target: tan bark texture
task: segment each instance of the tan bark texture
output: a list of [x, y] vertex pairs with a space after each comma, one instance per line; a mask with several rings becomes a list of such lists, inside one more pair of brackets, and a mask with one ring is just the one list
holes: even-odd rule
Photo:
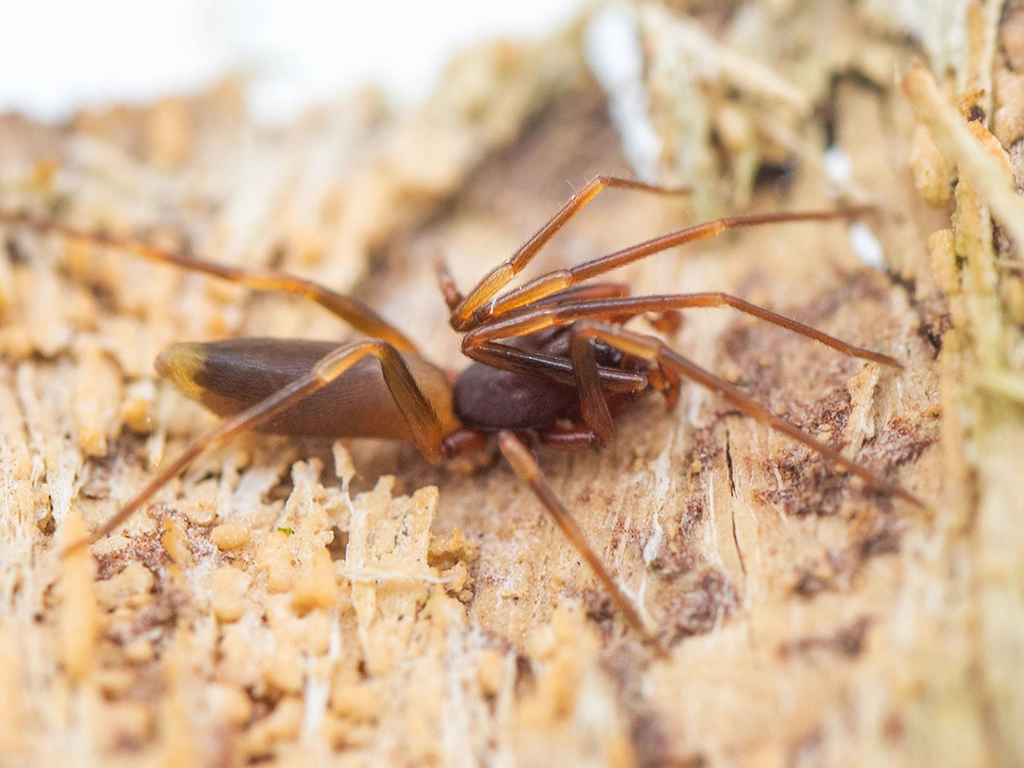
[[[292, 295], [261, 294], [85, 243], [3, 225], [0, 307], [0, 765], [646, 766], [1020, 765], [1024, 760], [1024, 272], [1021, 261], [1024, 173], [1024, 4], [1016, 0], [970, 4], [755, 0], [624, 4], [593, 8], [572, 28], [541, 42], [488, 44], [458, 55], [438, 90], [419, 108], [395, 114], [369, 89], [272, 131], [251, 123], [238, 82], [145, 106], [88, 110], [58, 128], [0, 116], [0, 207], [185, 250], [227, 264], [285, 269], [368, 301], [447, 370], [466, 367], [435, 281], [433, 259], [443, 255], [463, 291], [517, 248], [593, 175], [611, 174], [694, 188], [683, 200], [608, 190], [567, 226], [530, 266], [529, 275], [577, 263], [700, 220], [738, 213], [874, 205], [860, 222], [801, 223], [737, 230], [653, 257], [607, 276], [639, 295], [723, 290], [900, 361], [900, 369], [865, 362], [727, 309], [690, 310], [666, 342], [802, 429], [924, 501], [923, 508], [880, 494], [707, 391], [686, 383], [673, 411], [653, 393], [617, 415], [614, 443], [574, 454], [538, 449], [539, 464], [600, 557], [657, 635], [661, 653], [629, 626], [533, 495], [494, 451], [433, 467], [409, 444], [245, 436], [199, 458], [116, 533], [62, 558], [61, 547], [108, 520], [165, 463], [218, 420], [156, 377], [152, 361], [170, 342], [244, 336], [349, 340], [353, 333], [321, 308]], [[623, 67], [623, 40], [643, 66]], [[629, 327], [658, 334], [643, 317]]]

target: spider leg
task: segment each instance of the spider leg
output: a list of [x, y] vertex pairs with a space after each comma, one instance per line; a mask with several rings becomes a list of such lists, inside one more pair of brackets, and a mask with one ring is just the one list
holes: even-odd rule
[[593, 431], [584, 425], [573, 424], [567, 427], [554, 426], [537, 431], [537, 439], [540, 445], [566, 452], [579, 452], [593, 447], [600, 444], [599, 438]]
[[612, 324], [596, 320], [586, 320], [578, 323], [573, 332], [583, 338], [599, 340], [627, 353], [673, 369], [686, 378], [722, 396], [750, 418], [788, 436], [859, 477], [870, 486], [889, 495], [901, 498], [921, 507], [925, 506], [923, 502], [899, 486], [880, 477], [862, 465], [845, 457], [837, 451], [813, 438], [789, 422], [776, 416], [737, 387], [707, 371], [669, 348], [659, 339], [653, 336], [637, 333]]
[[[564, 358], [495, 342], [484, 342], [464, 349], [465, 354], [473, 360], [495, 368], [531, 375], [544, 377], [563, 384], [576, 385], [577, 379], [572, 361]], [[602, 388], [609, 392], [620, 393], [634, 393], [643, 391], [648, 386], [648, 380], [645, 374], [608, 367], [598, 367], [597, 372]]]
[[[458, 326], [456, 330], [471, 330], [496, 318], [581, 282], [679, 245], [713, 237], [731, 229], [787, 222], [824, 221], [843, 218], [855, 218], [873, 209], [869, 207], [856, 207], [840, 210], [757, 214], [722, 218], [682, 229], [583, 263], [571, 268], [549, 272], [495, 298], [489, 304], [485, 301], [475, 308], [473, 314]], [[492, 296], [512, 278], [514, 273], [504, 278], [502, 283], [492, 292]]]
[[658, 366], [646, 372], [651, 387], [664, 396], [668, 410], [673, 410], [677, 404], [681, 386], [681, 379], [677, 372], [664, 366]]
[[[571, 360], [509, 345], [486, 341], [478, 343], [471, 339], [463, 343], [462, 350], [470, 359], [497, 368], [532, 375], [539, 375], [564, 384], [578, 385]], [[610, 283], [576, 286], [539, 300], [530, 306], [530, 311], [547, 307], [558, 307], [567, 302], [624, 299], [628, 297], [628, 287]], [[646, 375], [609, 367], [598, 367], [598, 373], [602, 387], [609, 392], [640, 392], [650, 383]], [[629, 319], [627, 314], [622, 320]]]
[[593, 344], [587, 336], [574, 330], [570, 337], [570, 357], [579, 397], [581, 417], [585, 425], [592, 430], [599, 443], [603, 445], [612, 441], [615, 436], [615, 429], [605, 393], [602, 388]]
[[487, 323], [467, 333], [463, 339], [464, 352], [476, 345], [501, 339], [510, 338], [585, 319], [607, 320], [611, 318], [627, 318], [648, 312], [663, 312], [681, 309], [727, 306], [817, 341], [845, 354], [899, 368], [900, 364], [891, 357], [853, 345], [817, 330], [812, 327], [725, 293], [715, 292], [656, 296], [626, 297], [567, 302], [563, 304], [553, 301], [538, 302], [538, 306], [527, 307]]
[[[724, 293], [707, 293], [636, 297], [623, 296], [558, 302], [558, 297], [573, 293], [571, 289], [509, 313], [467, 333], [463, 340], [463, 352], [497, 367], [511, 367], [481, 352], [496, 348], [513, 349], [496, 341], [588, 319], [601, 321], [613, 327], [636, 315], [653, 312], [662, 314], [683, 309], [709, 307], [729, 307], [810, 338], [849, 355], [896, 367], [900, 364], [891, 357], [852, 345], [804, 324]], [[599, 369], [590, 339], [574, 328], [570, 340], [570, 360], [561, 362], [560, 376], [564, 376], [567, 361], [580, 397], [582, 420], [602, 445], [614, 439], [615, 429], [606, 397], [609, 390], [604, 369]], [[678, 397], [679, 374], [686, 372], [657, 357], [641, 356], [655, 364], [646, 380], [664, 393], [670, 408]]]
[[[609, 391], [602, 385], [594, 346], [586, 335], [577, 331], [575, 325], [571, 332], [569, 344], [570, 358], [579, 399], [580, 415], [584, 426], [592, 435], [592, 441], [600, 445], [608, 444], [615, 438], [616, 432], [608, 399]], [[678, 398], [679, 388], [679, 376], [675, 371], [662, 365], [660, 361], [653, 361], [653, 365], [645, 372], [649, 385], [664, 394], [669, 409], [673, 408]], [[619, 323], [613, 320], [610, 325], [617, 327]]]
[[438, 286], [449, 312], [453, 312], [459, 304], [463, 301], [464, 297], [462, 293], [458, 290], [457, 286], [446, 260], [442, 256], [438, 255], [434, 261], [435, 272], [437, 277]]
[[[597, 176], [576, 194], [543, 226], [510, 257], [493, 269], [478, 282], [471, 291], [452, 308], [450, 323], [455, 330], [465, 330], [470, 327], [473, 314], [496, 294], [527, 266], [532, 259], [553, 237], [561, 229], [602, 191], [607, 188], [631, 189], [664, 195], [687, 194], [690, 190], [685, 188], [675, 189], [647, 184], [639, 181], [607, 176]], [[453, 298], [458, 294], [452, 281], [451, 286], [453, 290], [445, 298]], [[546, 291], [551, 294], [556, 288]]]
[[630, 624], [646, 637], [650, 637], [645, 625], [636, 609], [611, 577], [587, 541], [577, 522], [562, 503], [544, 476], [531, 453], [511, 431], [500, 431], [498, 437], [500, 450], [521, 480], [527, 483], [577, 551], [587, 562], [596, 576]]
[[181, 472], [197, 456], [208, 449], [222, 445], [242, 431], [254, 429], [334, 381], [361, 359], [371, 354], [379, 359], [387, 386], [408, 423], [417, 445], [428, 460], [436, 462], [443, 458], [444, 452], [440, 423], [433, 409], [416, 382], [398, 350], [385, 340], [371, 339], [340, 346], [319, 360], [309, 373], [297, 379], [251, 407], [231, 417], [199, 437], [167, 466], [140, 492], [88, 538], [69, 547], [68, 551], [95, 541], [112, 532], [133, 514], [162, 487]]
[[53, 220], [33, 217], [16, 212], [0, 210], [0, 223], [21, 227], [43, 234], [56, 234], [71, 239], [80, 240], [125, 251], [154, 262], [171, 265], [219, 278], [261, 291], [280, 291], [297, 295], [313, 300], [357, 330], [370, 337], [382, 339], [401, 351], [417, 351], [413, 342], [366, 305], [354, 298], [337, 293], [317, 283], [273, 270], [259, 270], [234, 267], [191, 256], [182, 252], [166, 249], [133, 239], [119, 237], [102, 232], [81, 229]]
[[629, 287], [622, 284], [614, 283], [596, 283], [594, 284], [573, 286], [551, 295], [536, 300], [531, 306], [543, 306], [549, 303], [560, 304], [570, 301], [578, 301], [623, 298], [629, 296]]

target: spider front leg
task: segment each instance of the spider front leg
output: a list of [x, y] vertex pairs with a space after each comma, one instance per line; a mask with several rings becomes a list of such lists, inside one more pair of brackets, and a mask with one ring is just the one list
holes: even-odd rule
[[[669, 188], [617, 177], [599, 176], [589, 182], [580, 192], [575, 195], [543, 226], [512, 255], [482, 278], [465, 297], [460, 294], [445, 267], [439, 267], [439, 277], [443, 293], [451, 311], [450, 324], [455, 330], [464, 331], [474, 326], [473, 315], [507, 285], [566, 224], [607, 188], [629, 189], [662, 195], [681, 195], [690, 193], [689, 188]], [[519, 306], [570, 286], [572, 282], [566, 282], [566, 275], [558, 271], [532, 282], [538, 284], [532, 294], [517, 293]]]
[[650, 640], [651, 635], [636, 609], [612, 578], [587, 541], [577, 522], [565, 507], [547, 481], [529, 450], [511, 431], [500, 431], [498, 435], [499, 448], [520, 479], [528, 485], [544, 506], [575, 549], [587, 562], [616, 605], [633, 627]]
[[[846, 218], [856, 218], [870, 211], [870, 206], [826, 211], [785, 212], [727, 217], [702, 223], [657, 237], [601, 257], [590, 260], [571, 268], [546, 273], [477, 307], [471, 316], [460, 322], [456, 329], [469, 331], [522, 308], [537, 304], [582, 282], [680, 245], [714, 237], [728, 230], [781, 223], [824, 221]], [[502, 276], [503, 283], [488, 296], [496, 294], [514, 275]], [[486, 277], [481, 283], [491, 280], [496, 271]]]
[[786, 435], [806, 446], [828, 460], [842, 467], [863, 480], [867, 485], [886, 494], [904, 499], [919, 507], [925, 507], [923, 502], [899, 486], [880, 477], [862, 465], [845, 457], [839, 452], [810, 436], [791, 423], [774, 415], [766, 408], [752, 399], [737, 387], [711, 373], [670, 349], [659, 338], [627, 330], [616, 325], [596, 320], [587, 320], [578, 322], [573, 331], [581, 338], [599, 340], [624, 352], [674, 370], [683, 377], [721, 395], [743, 413], [754, 420]]
[[845, 354], [898, 368], [901, 364], [892, 357], [850, 344], [807, 325], [725, 293], [715, 292], [614, 298], [578, 301], [557, 301], [557, 296], [495, 319], [467, 333], [463, 340], [463, 349], [502, 339], [512, 338], [585, 319], [613, 320], [617, 323], [638, 315], [652, 312], [659, 313], [692, 308], [728, 307], [812, 339]]
[[[494, 319], [467, 334], [463, 340], [463, 350], [472, 357], [484, 350], [499, 347], [498, 340], [512, 338], [586, 320], [601, 321], [609, 327], [617, 327], [634, 316], [650, 313], [662, 314], [690, 308], [729, 307], [817, 341], [845, 354], [899, 368], [899, 363], [891, 357], [853, 345], [804, 324], [724, 293], [707, 293], [635, 297], [623, 296], [574, 300], [575, 290], [571, 289]], [[570, 359], [560, 364], [571, 369], [574, 384], [579, 394], [581, 415], [584, 423], [602, 444], [612, 441], [616, 432], [606, 398], [610, 391], [608, 369], [598, 366], [590, 337], [582, 330], [588, 326], [578, 324], [570, 332]], [[680, 370], [667, 360], [647, 355], [638, 355], [654, 364], [644, 377], [652, 386], [665, 394], [669, 408], [673, 407], [678, 396]], [[511, 367], [497, 358], [488, 362], [496, 367]]]

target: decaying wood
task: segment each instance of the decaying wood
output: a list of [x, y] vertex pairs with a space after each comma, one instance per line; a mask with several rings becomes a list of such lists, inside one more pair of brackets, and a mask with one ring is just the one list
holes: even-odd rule
[[[286, 297], [256, 295], [89, 247], [5, 230], [7, 257], [0, 262], [0, 697], [0, 765], [66, 764], [69, 750], [109, 763], [234, 765], [257, 759], [286, 764], [939, 765], [1015, 764], [1024, 759], [1024, 579], [1019, 466], [1023, 451], [1021, 341], [1024, 299], [1013, 206], [1020, 206], [1023, 119], [1014, 81], [1024, 70], [1024, 12], [1017, 3], [972, 7], [963, 47], [876, 4], [748, 2], [620, 7], [644, 48], [650, 120], [662, 148], [646, 159], [664, 183], [696, 185], [695, 200], [680, 203], [623, 193], [603, 194], [538, 260], [538, 268], [568, 264], [743, 205], [760, 211], [870, 202], [879, 207], [851, 237], [843, 224], [797, 225], [738, 232], [621, 271], [636, 293], [726, 290], [903, 361], [901, 371], [884, 370], [724, 311], [689, 313], [673, 344], [781, 414], [928, 501], [925, 511], [878, 496], [700, 390], [687, 388], [674, 413], [652, 397], [620, 417], [618, 441], [600, 452], [540, 455], [543, 467], [604, 560], [664, 635], [666, 658], [640, 644], [529, 492], [496, 460], [428, 467], [410, 446], [249, 438], [196, 462], [153, 506], [86, 555], [58, 559], [58, 543], [96, 526], [213, 418], [153, 378], [152, 358], [171, 341], [242, 334], [344, 339], [347, 331], [320, 309]], [[236, 85], [144, 108], [85, 112], [62, 130], [0, 117], [0, 203], [185, 247], [229, 263], [279, 266], [365, 297], [447, 367], [464, 365], [433, 280], [432, 257], [444, 254], [463, 288], [512, 251], [573, 191], [597, 173], [630, 175], [602, 90], [587, 72], [580, 28], [536, 46], [493, 45], [462, 56], [432, 100], [410, 115], [393, 115], [369, 92], [321, 110], [277, 135], [249, 124]], [[925, 54], [943, 75], [937, 84], [915, 58]]]

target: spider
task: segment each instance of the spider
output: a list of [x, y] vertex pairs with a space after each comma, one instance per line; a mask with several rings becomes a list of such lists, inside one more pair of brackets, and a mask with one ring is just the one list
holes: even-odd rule
[[666, 249], [720, 234], [729, 229], [787, 222], [825, 221], [862, 215], [864, 208], [733, 216], [687, 227], [568, 268], [548, 272], [513, 289], [507, 287], [560, 229], [606, 188], [617, 188], [664, 195], [686, 192], [616, 177], [598, 176], [575, 195], [514, 254], [487, 273], [466, 295], [460, 292], [443, 261], [437, 264], [438, 281], [452, 328], [462, 334], [461, 351], [474, 362], [455, 378], [426, 360], [406, 336], [363, 303], [318, 284], [280, 272], [228, 267], [179, 252], [14, 212], [0, 211], [0, 222], [117, 248], [150, 260], [225, 279], [257, 290], [286, 291], [315, 301], [368, 337], [348, 343], [271, 339], [242, 339], [173, 345], [156, 359], [156, 370], [186, 394], [226, 419], [189, 445], [80, 547], [113, 532], [203, 451], [223, 444], [241, 431], [254, 429], [277, 434], [391, 438], [413, 442], [430, 463], [483, 449], [492, 438], [519, 478], [525, 482], [587, 563], [629, 623], [646, 635], [643, 619], [587, 542], [585, 535], [551, 487], [524, 439], [574, 450], [607, 443], [615, 438], [614, 414], [650, 391], [662, 394], [670, 408], [676, 403], [683, 378], [716, 392], [744, 414], [796, 440], [879, 491], [921, 505], [914, 496], [775, 415], [733, 385], [677, 353], [658, 336], [626, 328], [627, 321], [642, 314], [671, 326], [682, 309], [725, 306], [816, 340], [845, 354], [897, 368], [894, 358], [853, 345], [731, 295], [715, 292], [671, 295], [630, 296], [627, 286], [591, 280]]

